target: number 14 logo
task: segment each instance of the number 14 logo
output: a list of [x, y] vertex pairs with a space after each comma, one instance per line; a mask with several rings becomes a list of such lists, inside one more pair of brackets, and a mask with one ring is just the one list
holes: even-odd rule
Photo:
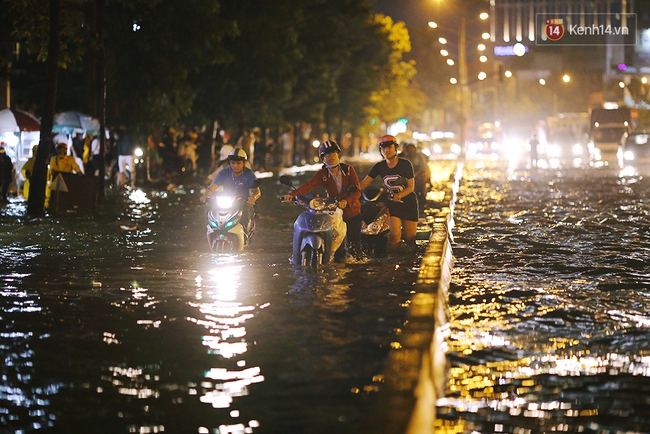
[[554, 19], [546, 19], [545, 34], [548, 39], [552, 41], [556, 41], [562, 38], [564, 34], [565, 30], [564, 28], [563, 19], [559, 18]]

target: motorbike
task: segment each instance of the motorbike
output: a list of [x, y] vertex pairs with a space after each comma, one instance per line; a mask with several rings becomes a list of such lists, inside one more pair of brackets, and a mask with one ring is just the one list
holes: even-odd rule
[[[338, 206], [338, 200], [309, 194], [296, 196], [294, 202], [306, 209], [297, 218], [294, 225], [292, 264], [316, 268], [320, 265], [329, 263], [333, 255], [341, 246], [345, 238], [347, 227], [342, 217], [342, 211]], [[280, 176], [280, 183], [294, 188], [291, 178], [287, 176]]]
[[367, 188], [362, 191], [361, 211], [362, 219], [361, 240], [363, 251], [370, 255], [384, 255], [387, 251], [389, 239], [389, 228], [388, 223], [390, 215], [386, 203], [386, 198], [387, 194], [383, 188]]
[[[249, 244], [255, 229], [255, 222], [254, 213], [251, 212], [248, 221], [242, 224], [241, 220], [244, 212], [244, 208], [248, 206], [246, 198], [236, 197], [231, 194], [219, 190], [205, 202], [211, 207], [206, 216], [208, 220], [207, 229], [207, 240], [211, 250], [214, 253], [241, 253]], [[256, 180], [253, 184], [251, 188], [257, 188], [260, 184], [260, 180]]]

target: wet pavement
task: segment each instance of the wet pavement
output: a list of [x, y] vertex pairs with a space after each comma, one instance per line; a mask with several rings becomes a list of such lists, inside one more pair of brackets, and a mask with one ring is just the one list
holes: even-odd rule
[[650, 219], [650, 167], [594, 167], [531, 171], [524, 167], [510, 167], [506, 161], [466, 161], [454, 210], [454, 265], [449, 299], [451, 335], [447, 338], [449, 371], [445, 394], [437, 402], [436, 433], [646, 433], [650, 432]]
[[[0, 292], [0, 353], [4, 359], [0, 392], [0, 432], [17, 433], [45, 432], [142, 433], [358, 433], [385, 380], [383, 374], [388, 356], [397, 346], [426, 245], [426, 218], [417, 254], [371, 258], [361, 263], [334, 264], [316, 272], [290, 265], [292, 226], [300, 208], [279, 202], [287, 188], [277, 184], [277, 177], [264, 180], [255, 237], [248, 252], [235, 256], [210, 254], [205, 238], [206, 208], [198, 202], [199, 192], [189, 187], [139, 191], [109, 197], [93, 218], [71, 217], [35, 219], [24, 216], [24, 202], [17, 200], [1, 209]], [[311, 176], [309, 172], [295, 175], [302, 181]]]

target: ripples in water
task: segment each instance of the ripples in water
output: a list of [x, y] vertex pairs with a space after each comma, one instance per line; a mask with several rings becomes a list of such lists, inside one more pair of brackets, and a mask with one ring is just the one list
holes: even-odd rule
[[623, 174], [613, 169], [570, 169], [563, 171], [530, 173], [506, 170], [503, 166], [468, 162], [464, 170], [455, 210], [454, 247], [455, 262], [450, 297], [452, 334], [449, 343], [450, 379], [447, 395], [438, 401], [438, 432], [461, 433], [539, 433], [543, 432], [650, 433], [650, 313], [650, 264], [649, 184], [646, 177], [630, 171]]

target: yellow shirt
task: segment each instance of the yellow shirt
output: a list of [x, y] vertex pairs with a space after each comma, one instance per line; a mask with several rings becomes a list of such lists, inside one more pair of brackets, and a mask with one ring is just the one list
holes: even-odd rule
[[73, 173], [81, 174], [82, 172], [75, 160], [73, 156], [67, 155], [60, 157], [56, 155], [51, 158], [49, 165], [49, 170], [50, 174], [53, 172], [60, 172]]

